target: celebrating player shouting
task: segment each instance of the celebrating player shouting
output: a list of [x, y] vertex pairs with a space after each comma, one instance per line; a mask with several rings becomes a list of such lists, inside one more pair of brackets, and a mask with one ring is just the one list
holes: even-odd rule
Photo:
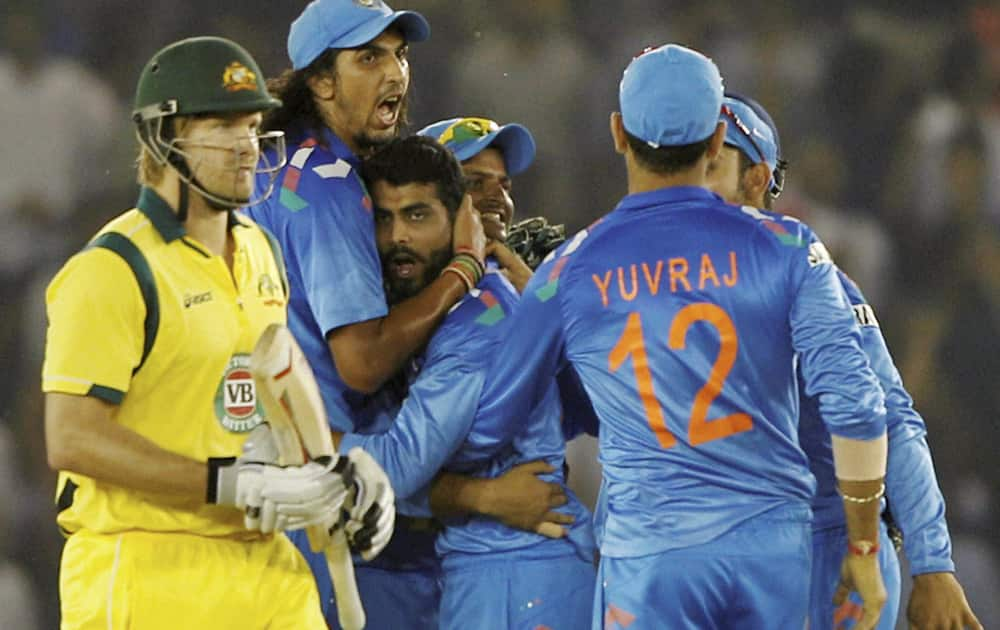
[[[269, 534], [273, 529], [338, 519], [346, 483], [339, 473], [315, 462], [299, 467], [276, 467], [247, 367], [256, 339], [269, 323], [284, 321], [287, 296], [280, 253], [263, 230], [234, 210], [250, 201], [262, 141], [281, 141], [281, 133], [260, 134], [262, 112], [280, 105], [265, 91], [262, 74], [248, 52], [226, 39], [203, 37], [180, 41], [159, 51], [143, 69], [136, 92], [134, 117], [141, 146], [139, 181], [143, 187], [136, 207], [107, 224], [84, 251], [70, 259], [51, 283], [47, 295], [49, 325], [42, 387], [47, 394], [45, 424], [49, 462], [59, 473], [58, 524], [68, 536], [59, 573], [63, 628], [325, 628], [309, 569], [287, 537]], [[272, 178], [280, 163], [264, 167], [264, 175]]]
[[[903, 532], [905, 550], [914, 579], [914, 587], [908, 609], [909, 622], [916, 628], [980, 628], [955, 577], [943, 498], [936, 482], [923, 419], [918, 415], [895, 367], [874, 313], [856, 284], [839, 268], [836, 273], [861, 327], [863, 347], [885, 393], [887, 412], [888, 458], [886, 493], [894, 518]], [[838, 627], [840, 622], [859, 616], [862, 609], [846, 597], [845, 589], [838, 590], [847, 537], [842, 505], [837, 493], [830, 434], [822, 422], [816, 399], [803, 396], [800, 407], [799, 437], [819, 486], [813, 502], [813, 560], [811, 585], [810, 628], [817, 630]], [[730, 203], [769, 208], [784, 185], [784, 164], [780, 154], [780, 142], [776, 126], [761, 105], [743, 96], [727, 95], [722, 120], [728, 123], [724, 148], [709, 171], [708, 185]], [[889, 596], [878, 627], [889, 630], [895, 627], [900, 595], [900, 566], [884, 523], [880, 528], [879, 561]], [[834, 607], [834, 594], [841, 605]]]
[[[280, 190], [266, 202], [251, 210], [252, 217], [275, 234], [285, 254], [290, 288], [289, 325], [315, 373], [333, 429], [344, 431], [381, 430], [390, 419], [374, 394], [428, 338], [447, 312], [482, 277], [485, 240], [480, 220], [469, 204], [459, 209], [454, 226], [455, 260], [459, 271], [436, 278], [423, 292], [389, 310], [386, 304], [375, 238], [371, 201], [356, 171], [360, 157], [395, 137], [404, 123], [410, 84], [408, 46], [429, 37], [429, 25], [419, 13], [393, 10], [380, 0], [313, 0], [291, 26], [287, 44], [292, 67], [270, 86], [284, 104], [266, 117], [264, 128], [285, 130], [289, 139], [287, 167], [279, 175]], [[414, 627], [436, 610], [436, 562], [414, 550], [409, 563], [400, 564], [387, 557], [358, 567], [356, 573], [370, 628]], [[295, 538], [315, 570], [324, 608], [328, 610], [332, 591], [323, 556], [310, 553], [304, 535]], [[404, 528], [414, 522], [401, 517], [396, 526]], [[406, 517], [405, 506], [399, 506], [396, 513]]]

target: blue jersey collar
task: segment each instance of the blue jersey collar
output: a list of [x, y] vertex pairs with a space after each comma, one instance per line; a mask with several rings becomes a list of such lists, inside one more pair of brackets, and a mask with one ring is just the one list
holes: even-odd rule
[[667, 204], [691, 202], [723, 202], [722, 198], [709, 190], [698, 186], [674, 186], [628, 195], [622, 199], [615, 210], [627, 210], [638, 209]]
[[324, 128], [322, 134], [322, 141], [329, 147], [329, 151], [336, 157], [344, 160], [351, 164], [356, 170], [362, 160], [352, 152], [338, 135], [328, 128]]

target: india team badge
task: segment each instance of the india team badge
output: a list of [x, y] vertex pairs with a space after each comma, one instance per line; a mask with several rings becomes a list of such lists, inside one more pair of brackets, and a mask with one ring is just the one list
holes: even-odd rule
[[223, 427], [232, 432], [243, 433], [250, 431], [264, 421], [261, 409], [257, 400], [255, 386], [250, 369], [250, 354], [237, 354], [230, 359], [216, 392], [214, 404], [216, 416]]

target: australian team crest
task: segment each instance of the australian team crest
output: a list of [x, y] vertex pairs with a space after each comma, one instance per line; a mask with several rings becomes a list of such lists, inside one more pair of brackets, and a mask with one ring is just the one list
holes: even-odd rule
[[238, 61], [234, 61], [227, 66], [223, 73], [223, 86], [227, 91], [232, 92], [257, 89], [257, 77], [255, 73]]
[[251, 357], [246, 354], [237, 354], [230, 359], [215, 395], [214, 407], [217, 418], [224, 428], [232, 432], [243, 433], [248, 432], [264, 421], [262, 411], [258, 404], [255, 386], [249, 366]]

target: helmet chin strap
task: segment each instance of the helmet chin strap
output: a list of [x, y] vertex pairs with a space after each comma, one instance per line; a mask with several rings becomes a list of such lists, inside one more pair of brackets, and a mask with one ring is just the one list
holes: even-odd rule
[[189, 198], [189, 184], [183, 179], [179, 179], [179, 204], [177, 212], [178, 221], [181, 223], [185, 222], [188, 214]]
[[229, 200], [208, 192], [205, 187], [192, 172], [185, 157], [179, 152], [173, 152], [168, 160], [179, 176], [179, 205], [177, 213], [178, 220], [183, 223], [188, 215], [190, 196], [190, 190], [193, 188], [205, 202], [208, 206], [218, 211], [230, 211], [246, 204], [236, 199]]

